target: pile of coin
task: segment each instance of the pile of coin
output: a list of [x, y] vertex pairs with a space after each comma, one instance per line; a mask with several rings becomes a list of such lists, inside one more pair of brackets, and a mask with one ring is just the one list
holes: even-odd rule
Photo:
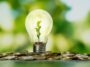
[[0, 60], [90, 60], [90, 55], [88, 54], [81, 54], [68, 52], [62, 53], [56, 53], [48, 52], [48, 51], [44, 53], [40, 53], [26, 52], [22, 52], [8, 53], [1, 53], [0, 56]]

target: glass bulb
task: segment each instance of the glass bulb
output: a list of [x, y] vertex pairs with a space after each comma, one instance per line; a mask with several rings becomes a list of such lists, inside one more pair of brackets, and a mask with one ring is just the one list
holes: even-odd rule
[[[52, 28], [53, 22], [52, 18], [48, 12], [41, 9], [38, 9], [31, 11], [26, 18], [26, 25], [25, 23], [26, 29], [29, 35], [31, 40], [34, 44], [34, 46], [37, 45], [39, 45], [35, 48], [33, 49], [37, 49], [33, 52], [37, 51], [36, 52], [39, 50], [39, 52], [42, 52], [46, 50], [44, 49], [45, 47], [46, 41], [47, 43], [49, 33], [50, 33]], [[41, 47], [42, 45], [43, 47]]]

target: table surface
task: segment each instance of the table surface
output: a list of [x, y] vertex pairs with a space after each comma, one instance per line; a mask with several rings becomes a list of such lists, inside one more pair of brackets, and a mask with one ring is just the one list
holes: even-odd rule
[[33, 61], [29, 61], [15, 60], [3, 60], [1, 61], [0, 62], [0, 67], [90, 67], [90, 61], [76, 61], [72, 60], [74, 61], [68, 60], [54, 60], [50, 61], [49, 59], [49, 61], [43, 60]]

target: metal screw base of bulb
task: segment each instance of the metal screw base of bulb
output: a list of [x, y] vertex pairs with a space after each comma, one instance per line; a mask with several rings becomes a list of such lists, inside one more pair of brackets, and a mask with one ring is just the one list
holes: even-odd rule
[[41, 53], [45, 52], [45, 47], [46, 47], [45, 43], [41, 42], [35, 42], [33, 46], [33, 52], [37, 53]]

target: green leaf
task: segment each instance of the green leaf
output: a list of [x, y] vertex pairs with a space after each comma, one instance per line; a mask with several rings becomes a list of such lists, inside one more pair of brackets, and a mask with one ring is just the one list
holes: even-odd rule
[[41, 21], [38, 21], [37, 24], [36, 28], [35, 28], [37, 33], [38, 41], [40, 37], [40, 32], [41, 26], [40, 25]]

